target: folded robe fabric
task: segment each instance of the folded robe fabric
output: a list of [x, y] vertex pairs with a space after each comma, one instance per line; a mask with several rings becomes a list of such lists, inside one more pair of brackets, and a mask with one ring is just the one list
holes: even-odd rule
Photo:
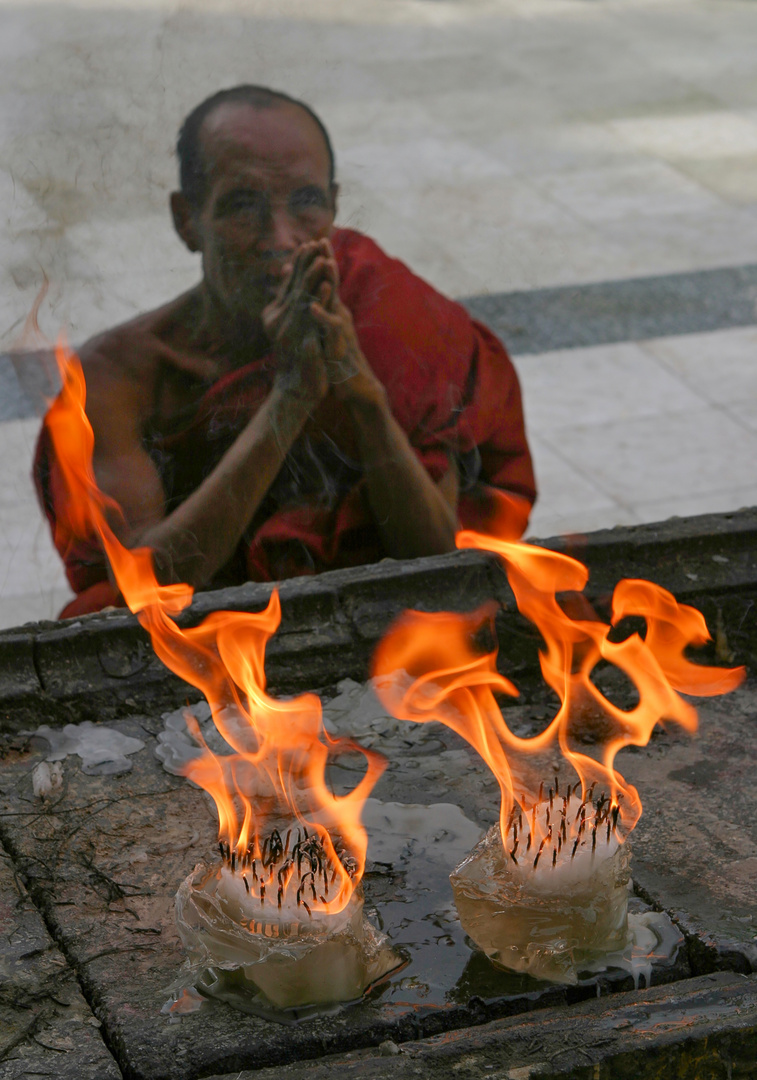
[[[460, 522], [466, 528], [484, 528], [491, 510], [490, 489], [511, 493], [508, 530], [512, 536], [523, 533], [535, 495], [534, 476], [524, 428], [520, 390], [512, 363], [500, 341], [484, 326], [471, 319], [463, 307], [439, 294], [400, 262], [387, 256], [372, 240], [350, 229], [337, 229], [331, 237], [340, 271], [340, 297], [352, 313], [361, 349], [386, 390], [391, 410], [430, 477], [438, 482], [454, 463], [461, 477]], [[267, 581], [377, 561], [386, 555], [371, 515], [353, 431], [336, 402], [327, 397], [303, 431], [247, 529], [235, 555], [209, 587], [241, 583], [246, 580]], [[145, 445], [160, 473], [166, 495], [166, 512], [179, 505], [214, 467], [269, 392], [273, 369], [271, 357], [263, 357], [221, 378], [209, 387], [190, 421], [177, 432], [145, 432]], [[96, 537], [75, 536], [66, 516], [67, 495], [44, 424], [34, 460], [33, 478], [76, 597], [60, 615], [68, 617], [122, 602], [108, 578], [104, 557]]]

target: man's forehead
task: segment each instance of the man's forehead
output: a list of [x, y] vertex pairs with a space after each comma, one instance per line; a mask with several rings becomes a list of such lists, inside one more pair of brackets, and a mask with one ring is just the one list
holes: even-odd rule
[[225, 102], [212, 111], [204, 120], [200, 133], [201, 147], [208, 171], [217, 173], [245, 162], [287, 167], [311, 165], [329, 177], [329, 154], [321, 131], [310, 115], [295, 103], [283, 102], [260, 108], [248, 102]]

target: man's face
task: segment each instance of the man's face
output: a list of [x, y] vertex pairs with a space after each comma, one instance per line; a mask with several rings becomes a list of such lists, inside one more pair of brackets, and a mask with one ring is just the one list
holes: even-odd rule
[[256, 324], [263, 308], [274, 297], [298, 247], [305, 242], [329, 236], [335, 215], [335, 190], [329, 182], [329, 157], [321, 132], [311, 118], [299, 107], [285, 103], [261, 110], [246, 104], [224, 104], [206, 117], [200, 136], [206, 171], [204, 204], [193, 215], [198, 249], [202, 252], [205, 283], [218, 305], [239, 324]]

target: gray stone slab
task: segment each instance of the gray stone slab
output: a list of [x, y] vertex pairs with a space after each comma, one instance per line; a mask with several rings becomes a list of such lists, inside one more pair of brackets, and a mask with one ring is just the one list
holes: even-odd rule
[[704, 332], [756, 324], [757, 265], [740, 266], [578, 285], [468, 297], [463, 302], [473, 316], [488, 324], [506, 343], [512, 354], [529, 354], [680, 334]]
[[673, 915], [688, 938], [690, 960], [695, 971], [729, 968], [741, 972], [757, 972], [757, 796], [754, 779], [757, 768], [757, 686], [752, 682], [730, 695], [698, 703], [700, 718], [699, 731], [693, 739], [670, 728], [658, 733], [646, 749], [622, 752], [618, 765], [624, 776], [639, 788], [646, 808], [633, 836], [633, 876], [638, 889]]
[[[71, 757], [64, 764], [64, 788], [59, 800], [45, 808], [32, 798], [31, 771], [40, 756], [35, 750], [11, 749], [0, 772], [0, 829], [36, 902], [61, 941], [124, 1072], [137, 1080], [187, 1080], [207, 1074], [316, 1058], [326, 1053], [423, 1037], [550, 1004], [565, 1004], [633, 986], [631, 976], [616, 970], [567, 988], [541, 984], [522, 976], [497, 971], [469, 943], [450, 908], [452, 896], [446, 864], [412, 888], [406, 881], [406, 864], [369, 862], [365, 879], [366, 907], [410, 964], [358, 1004], [336, 1015], [286, 1027], [234, 1012], [224, 1004], [210, 1003], [176, 1023], [160, 1011], [183, 962], [173, 915], [175, 889], [200, 859], [215, 859], [216, 824], [204, 795], [184, 782], [164, 774], [148, 748], [133, 756], [134, 771], [122, 777], [85, 777]], [[393, 762], [374, 793], [382, 800], [430, 804], [446, 801], [460, 805], [469, 819], [488, 826], [498, 815], [498, 789], [486, 769], [454, 734], [422, 726], [414, 728], [415, 738], [387, 734], [385, 744]], [[655, 968], [655, 981], [676, 980], [691, 974], [687, 956], [681, 951], [672, 963]], [[117, 724], [119, 729], [145, 739], [160, 726], [154, 717], [137, 717]]]
[[567, 1008], [551, 1008], [422, 1041], [386, 1045], [379, 1051], [342, 1054], [321, 1061], [212, 1077], [208, 1080], [389, 1080], [439, 1080], [453, 1076], [465, 1080], [534, 1080], [559, 1077], [575, 1080], [668, 1080], [672, 1077], [714, 1080], [754, 1077], [757, 1057], [757, 980], [719, 974], [691, 979], [670, 986], [614, 996], [611, 1000], [590, 1001]]
[[51, 1077], [67, 1080], [117, 1080], [122, 1074], [101, 1038], [101, 1024], [84, 999], [74, 973], [53, 941], [5, 851], [0, 847], [0, 1040], [0, 1079], [21, 1080], [32, 1077]]

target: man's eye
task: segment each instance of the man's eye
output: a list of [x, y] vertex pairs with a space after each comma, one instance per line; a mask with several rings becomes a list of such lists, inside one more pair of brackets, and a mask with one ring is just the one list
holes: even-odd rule
[[223, 200], [219, 208], [221, 214], [225, 215], [250, 213], [259, 214], [264, 211], [265, 199], [259, 193], [251, 192], [238, 192], [230, 195]]
[[328, 203], [325, 193], [318, 188], [314, 187], [312, 188], [304, 188], [294, 193], [290, 199], [290, 205], [293, 210], [297, 211], [306, 210], [312, 208], [327, 208]]

